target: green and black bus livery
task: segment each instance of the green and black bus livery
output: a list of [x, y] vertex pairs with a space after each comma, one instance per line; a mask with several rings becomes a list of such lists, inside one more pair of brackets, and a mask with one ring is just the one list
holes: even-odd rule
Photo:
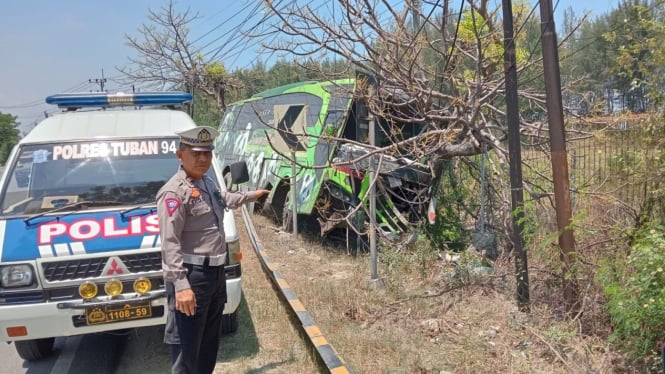
[[[296, 162], [296, 193], [297, 213], [308, 223], [317, 220], [323, 237], [336, 229], [353, 227], [354, 232], [364, 234], [368, 223], [368, 204], [364, 203], [370, 184], [371, 158], [367, 157], [369, 150], [362, 144], [368, 144], [370, 123], [365, 104], [354, 97], [355, 79], [323, 82], [311, 81], [292, 84], [265, 91], [245, 100], [230, 105], [220, 125], [220, 135], [216, 141], [215, 156], [225, 174], [236, 161], [246, 161], [250, 175], [250, 188], [271, 188], [271, 193], [263, 205], [263, 209], [274, 213], [284, 228], [290, 230], [292, 205], [291, 181], [294, 155]], [[404, 157], [388, 157], [373, 163], [379, 166], [376, 188], [376, 222], [384, 236], [393, 239], [414, 231], [429, 205], [429, 193], [432, 174], [429, 167]], [[376, 144], [382, 144], [392, 137], [395, 127], [387, 124], [385, 120], [377, 119]], [[417, 133], [417, 126], [409, 123], [396, 127], [408, 136]]]

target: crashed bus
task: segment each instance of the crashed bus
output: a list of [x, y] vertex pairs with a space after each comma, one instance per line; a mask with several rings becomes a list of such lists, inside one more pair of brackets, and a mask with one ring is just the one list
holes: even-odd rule
[[[370, 160], [368, 147], [370, 125], [367, 104], [355, 94], [357, 79], [344, 79], [333, 81], [310, 81], [291, 84], [265, 91], [229, 106], [219, 126], [220, 134], [216, 141], [215, 156], [225, 175], [231, 171], [231, 166], [238, 161], [246, 161], [250, 175], [248, 188], [270, 188], [271, 193], [262, 204], [263, 211], [273, 214], [284, 230], [292, 231], [293, 192], [295, 188], [298, 222], [308, 223], [317, 222], [323, 237], [341, 229], [348, 236], [361, 237], [367, 233], [369, 206], [367, 195], [370, 188], [370, 168], [378, 164], [376, 190], [376, 224], [380, 235], [393, 240], [413, 236], [430, 203], [430, 187], [433, 177], [429, 166], [409, 159], [408, 155], [384, 156], [380, 162]], [[402, 139], [418, 135], [422, 130], [422, 125], [410, 123], [391, 123], [383, 118], [375, 118], [375, 145], [385, 145], [397, 138]], [[294, 187], [292, 183], [293, 169], [296, 174]]]

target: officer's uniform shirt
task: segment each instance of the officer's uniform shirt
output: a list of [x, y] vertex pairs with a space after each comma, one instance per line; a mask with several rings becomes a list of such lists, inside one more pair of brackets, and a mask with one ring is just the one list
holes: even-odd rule
[[206, 176], [200, 180], [194, 180], [188, 177], [181, 165], [177, 172], [159, 191], [157, 195], [157, 210], [161, 234], [162, 256], [162, 265], [165, 281], [173, 283], [176, 292], [190, 287], [187, 277], [187, 270], [183, 265], [183, 254], [189, 254], [205, 256], [213, 256], [226, 255], [226, 248], [223, 221], [224, 207], [220, 199], [224, 199], [224, 204], [230, 208], [234, 209], [244, 204], [253, 193], [220, 191], [215, 182]]

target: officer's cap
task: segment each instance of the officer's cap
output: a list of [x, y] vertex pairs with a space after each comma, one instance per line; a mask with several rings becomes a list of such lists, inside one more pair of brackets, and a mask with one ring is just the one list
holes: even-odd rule
[[180, 136], [180, 143], [189, 146], [192, 150], [199, 151], [212, 151], [214, 148], [213, 142], [219, 133], [215, 128], [207, 126], [199, 126], [194, 128], [178, 132], [175, 133]]

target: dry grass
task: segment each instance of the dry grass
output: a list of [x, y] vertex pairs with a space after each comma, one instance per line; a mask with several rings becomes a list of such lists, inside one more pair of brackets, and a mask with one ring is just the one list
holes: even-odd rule
[[243, 298], [239, 312], [239, 327], [236, 333], [223, 336], [215, 373], [316, 373], [318, 370], [309, 352], [308, 347], [291, 324], [288, 314], [262, 270], [256, 255], [252, 250], [240, 215], [236, 214], [236, 220], [243, 245]]
[[[491, 273], [455, 279], [451, 265], [443, 260], [423, 261], [411, 257], [408, 253], [398, 254], [386, 252], [379, 256], [390, 256], [390, 265], [384, 262], [379, 264], [379, 274], [387, 287], [380, 289], [366, 287], [370, 271], [367, 255], [349, 256], [346, 251], [302, 239], [294, 240], [291, 234], [278, 232], [266, 217], [254, 215], [255, 226], [267, 253], [281, 274], [295, 290], [334, 347], [356, 373], [476, 373], [480, 372], [505, 373], [610, 373], [633, 372], [619, 355], [608, 349], [604, 336], [595, 336], [585, 332], [583, 314], [572, 320], [561, 319], [557, 307], [556, 285], [544, 286], [553, 280], [545, 271], [541, 276], [536, 270], [532, 276], [533, 302], [531, 314], [520, 313], [515, 306], [514, 293], [513, 265], [508, 262], [497, 263]], [[590, 313], [603, 330], [603, 318]], [[599, 301], [588, 295], [593, 307]]]

